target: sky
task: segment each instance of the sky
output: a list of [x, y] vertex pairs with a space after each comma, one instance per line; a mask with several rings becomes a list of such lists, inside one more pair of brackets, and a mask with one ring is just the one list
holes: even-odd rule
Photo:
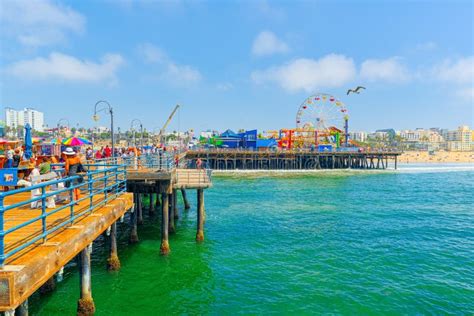
[[[250, 1], [148, 1], [104, 0], [100, 1], [2, 0], [0, 4], [0, 103], [2, 107], [24, 108], [31, 107], [44, 112], [46, 123], [55, 127], [59, 119], [65, 118], [74, 126], [109, 126], [109, 119], [104, 112], [97, 123], [92, 120], [94, 105], [98, 100], [106, 100], [113, 106], [116, 126], [129, 130], [133, 119], [139, 119], [150, 132], [161, 127], [176, 104], [182, 105], [167, 130], [196, 130], [254, 129], [265, 130], [295, 127], [298, 108], [305, 99], [317, 93], [329, 93], [345, 104], [348, 110], [350, 131], [371, 131], [384, 128], [407, 129], [435, 127], [454, 128], [460, 125], [474, 125], [474, 10], [472, 1]], [[346, 90], [361, 85], [367, 88], [359, 94], [346, 95]]]

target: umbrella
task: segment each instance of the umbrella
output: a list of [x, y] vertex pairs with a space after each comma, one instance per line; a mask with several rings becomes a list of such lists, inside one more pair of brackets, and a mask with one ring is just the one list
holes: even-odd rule
[[31, 127], [29, 123], [28, 122], [25, 126], [25, 150], [24, 155], [26, 159], [30, 159], [32, 156], [32, 148], [33, 142], [31, 132]]
[[63, 145], [72, 146], [93, 145], [92, 144], [92, 142], [84, 138], [78, 137], [71, 137], [63, 140], [62, 143]]
[[38, 144], [43, 142], [44, 140], [44, 138], [38, 137], [33, 137], [32, 139], [32, 143], [34, 144]]
[[62, 139], [60, 138], [53, 138], [50, 142], [50, 144], [55, 144], [57, 145], [62, 144]]

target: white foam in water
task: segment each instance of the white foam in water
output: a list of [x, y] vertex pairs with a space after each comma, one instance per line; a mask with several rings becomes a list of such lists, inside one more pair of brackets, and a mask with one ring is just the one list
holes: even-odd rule
[[374, 169], [370, 170], [364, 169], [330, 169], [308, 170], [213, 170], [213, 174], [220, 175], [243, 175], [247, 174], [251, 175], [255, 175], [259, 174], [264, 175], [280, 175], [303, 174], [339, 174], [337, 175], [346, 174], [359, 174], [363, 173], [367, 174], [374, 173], [429, 173], [452, 172], [459, 172], [474, 171], [474, 163], [452, 164], [433, 164], [413, 163], [411, 164], [399, 164], [397, 170], [395, 170], [393, 165], [389, 165], [389, 169]]

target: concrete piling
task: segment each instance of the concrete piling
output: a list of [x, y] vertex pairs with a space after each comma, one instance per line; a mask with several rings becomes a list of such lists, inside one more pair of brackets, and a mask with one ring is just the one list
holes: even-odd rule
[[107, 261], [107, 266], [109, 271], [118, 271], [120, 268], [120, 261], [118, 257], [117, 246], [117, 231], [116, 222], [115, 222], [111, 225], [110, 240], [110, 253], [109, 257]]
[[137, 204], [136, 194], [134, 194], [134, 208], [132, 208], [132, 211], [130, 215], [130, 226], [131, 226], [129, 242], [132, 243], [136, 243], [139, 241], [137, 231], [137, 211], [136, 202]]
[[178, 219], [179, 217], [178, 207], [177, 198], [177, 190], [175, 189], [173, 189], [173, 195], [172, 193], [173, 199], [173, 211], [174, 219]]
[[175, 209], [173, 204], [174, 204], [173, 194], [171, 193], [172, 194], [168, 194], [169, 208], [169, 233], [174, 233], [176, 232], [175, 225], [175, 220], [174, 211]]
[[143, 223], [143, 195], [139, 193], [137, 195], [138, 208], [137, 206], [137, 223], [138, 225], [142, 225]]
[[198, 206], [197, 211], [197, 227], [196, 242], [200, 242], [204, 240], [204, 190], [202, 189], [197, 189], [197, 202]]
[[180, 188], [184, 204], [184, 208], [185, 210], [189, 210], [190, 209], [190, 205], [188, 199], [187, 200], [186, 190], [184, 188]]
[[28, 316], [29, 313], [28, 308], [28, 299], [25, 300], [25, 301], [16, 308], [14, 315], [19, 316]]
[[77, 314], [81, 316], [92, 315], [95, 313], [95, 307], [91, 291], [91, 249], [92, 245], [89, 245], [81, 251], [80, 256], [79, 254], [80, 261], [79, 265], [80, 269], [80, 298], [78, 302]]
[[163, 256], [169, 254], [170, 250], [168, 238], [169, 214], [169, 203], [168, 194], [166, 193], [162, 193], [162, 213], [161, 234], [161, 241], [160, 252]]

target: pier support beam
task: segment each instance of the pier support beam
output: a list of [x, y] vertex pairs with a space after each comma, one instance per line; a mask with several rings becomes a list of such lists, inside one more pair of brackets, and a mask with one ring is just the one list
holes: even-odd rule
[[155, 201], [155, 195], [154, 193], [150, 193], [149, 196], [149, 216], [154, 215], [155, 211], [155, 204], [154, 199]]
[[54, 291], [56, 287], [56, 283], [54, 277], [50, 277], [40, 288], [39, 291], [41, 295], [45, 295], [50, 293]]
[[177, 200], [177, 189], [173, 189], [173, 195], [172, 193], [173, 199], [173, 211], [174, 219], [178, 219], [179, 217], [178, 205]]
[[166, 193], [162, 193], [162, 213], [161, 234], [161, 241], [160, 252], [163, 256], [169, 254], [170, 250], [168, 238], [169, 215], [169, 205], [168, 194]]
[[197, 227], [196, 242], [200, 242], [204, 240], [204, 190], [202, 189], [197, 189], [197, 202], [198, 206], [197, 211]]
[[156, 195], [156, 208], [159, 208], [161, 206], [160, 199], [160, 195], [158, 192]]
[[116, 222], [115, 222], [111, 225], [110, 240], [110, 253], [109, 257], [107, 261], [107, 266], [109, 271], [118, 271], [120, 268], [120, 261], [118, 257], [117, 246], [117, 231]]
[[137, 231], [137, 196], [138, 195], [134, 194], [134, 204], [135, 204], [130, 215], [130, 226], [131, 226], [129, 242], [132, 243], [136, 243], [139, 241]]
[[183, 198], [184, 206], [185, 210], [189, 210], [190, 209], [190, 205], [186, 195], [186, 190], [183, 188], [179, 189], [181, 190], [182, 198]]
[[175, 225], [175, 220], [174, 211], [175, 209], [173, 204], [174, 204], [173, 194], [171, 193], [172, 194], [168, 194], [169, 210], [169, 233], [174, 233], [176, 232]]
[[16, 315], [14, 316], [28, 316], [29, 313], [28, 308], [28, 300], [27, 298], [24, 302], [17, 307], [14, 314]]
[[143, 223], [143, 198], [142, 194], [138, 193], [137, 196], [137, 223], [138, 225], [142, 225]]
[[80, 285], [81, 291], [77, 309], [77, 314], [82, 316], [91, 315], [95, 314], [95, 307], [91, 291], [91, 250], [92, 244], [83, 249], [79, 255], [80, 259]]

